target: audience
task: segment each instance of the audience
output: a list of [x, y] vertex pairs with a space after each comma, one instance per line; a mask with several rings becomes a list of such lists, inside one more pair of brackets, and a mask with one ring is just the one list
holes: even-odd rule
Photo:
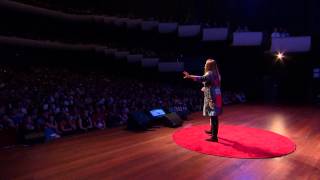
[[[188, 113], [201, 110], [202, 106], [201, 92], [196, 90], [176, 85], [171, 85], [158, 82], [152, 82], [127, 78], [106, 77], [105, 73], [97, 73], [91, 72], [87, 73], [75, 72], [68, 70], [60, 70], [34, 67], [29, 70], [16, 71], [13, 69], [7, 69], [1, 72], [0, 80], [3, 84], [0, 88], [0, 129], [10, 129], [17, 130], [18, 136], [23, 137], [31, 133], [35, 133], [44, 132], [45, 141], [48, 141], [72, 134], [90, 131], [96, 129], [103, 129], [110, 127], [125, 125], [128, 119], [129, 113], [137, 111], [146, 111], [151, 109], [160, 107], [171, 112], [176, 112], [186, 119]], [[232, 102], [244, 102], [244, 97], [243, 93], [239, 93], [232, 96], [226, 91], [224, 99], [227, 105]]]
[[271, 35], [272, 38], [279, 38], [280, 37], [280, 33], [279, 33], [277, 28], [274, 28], [274, 30]]
[[272, 34], [271, 35], [272, 38], [281, 38], [290, 37], [290, 35], [287, 31], [286, 29], [282, 28], [274, 28], [274, 30]]
[[236, 30], [236, 32], [249, 32], [249, 30], [248, 26], [240, 25], [242, 26], [238, 26]]

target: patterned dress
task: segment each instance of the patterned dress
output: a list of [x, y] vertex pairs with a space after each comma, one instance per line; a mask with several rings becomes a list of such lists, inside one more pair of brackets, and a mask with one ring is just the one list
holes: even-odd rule
[[205, 75], [201, 76], [196, 76], [196, 81], [201, 82], [203, 83], [204, 87], [204, 101], [203, 112], [203, 116], [218, 116], [222, 114], [222, 98], [220, 86], [220, 77], [212, 72], [213, 71], [208, 71]]

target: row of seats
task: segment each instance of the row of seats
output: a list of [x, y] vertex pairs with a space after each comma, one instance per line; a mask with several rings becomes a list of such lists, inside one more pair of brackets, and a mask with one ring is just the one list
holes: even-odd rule
[[14, 45], [29, 46], [31, 47], [60, 49], [65, 50], [72, 50], [87, 51], [94, 50], [98, 53], [102, 53], [106, 56], [112, 57], [114, 59], [119, 61], [124, 60], [128, 63], [132, 63], [139, 64], [144, 68], [156, 68], [160, 72], [179, 72], [183, 71], [184, 67], [184, 62], [160, 62], [160, 58], [156, 57], [147, 57], [143, 54], [132, 53], [129, 51], [125, 51], [120, 49], [107, 47], [103, 46], [93, 45], [85, 45], [69, 44], [56, 42], [44, 41], [25, 39], [21, 38], [11, 37], [0, 36], [0, 44]]
[[[123, 28], [130, 32], [131, 31], [137, 30], [145, 32], [150, 31], [156, 32], [160, 34], [172, 34], [177, 35], [178, 38], [201, 38], [199, 39], [205, 42], [218, 41], [227, 41], [231, 36], [233, 46], [261, 46], [263, 42], [264, 36], [263, 32], [233, 32], [227, 27], [204, 27], [199, 24], [180, 24], [177, 22], [163, 22], [151, 19], [147, 20], [139, 18], [127, 18], [112, 16], [90, 15], [74, 15], [46, 9], [31, 6], [9, 1], [2, 1], [0, 5], [22, 11], [30, 12], [65, 20], [65, 21], [84, 22], [93, 22], [99, 24], [103, 24], [109, 27], [118, 29]], [[300, 37], [271, 38], [271, 44], [270, 51], [273, 52], [279, 51], [292, 52], [306, 52], [311, 50], [311, 36], [303, 36]]]

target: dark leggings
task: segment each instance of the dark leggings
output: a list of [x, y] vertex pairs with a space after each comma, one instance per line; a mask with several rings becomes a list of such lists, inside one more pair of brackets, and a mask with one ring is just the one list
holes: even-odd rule
[[210, 117], [211, 125], [211, 133], [213, 138], [217, 138], [218, 134], [218, 130], [219, 126], [218, 116], [212, 116]]

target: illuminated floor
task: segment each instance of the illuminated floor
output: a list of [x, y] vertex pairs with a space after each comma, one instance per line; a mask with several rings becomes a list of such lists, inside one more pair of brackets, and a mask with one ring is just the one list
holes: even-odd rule
[[[59, 179], [63, 178], [82, 179], [200, 179], [288, 179], [320, 179], [320, 112], [319, 107], [303, 107], [259, 105], [234, 105], [225, 107], [224, 113], [219, 120], [223, 124], [241, 125], [269, 130], [288, 137], [296, 143], [298, 150], [287, 156], [270, 159], [238, 159], [210, 156], [187, 150], [176, 145], [172, 139], [173, 129], [164, 127], [143, 133], [134, 133], [125, 131], [121, 129], [112, 129], [68, 137], [50, 143], [29, 147], [0, 150], [0, 166], [1, 170], [0, 179], [16, 178], [27, 179]], [[198, 113], [193, 113], [183, 125], [186, 126], [209, 123]]]

